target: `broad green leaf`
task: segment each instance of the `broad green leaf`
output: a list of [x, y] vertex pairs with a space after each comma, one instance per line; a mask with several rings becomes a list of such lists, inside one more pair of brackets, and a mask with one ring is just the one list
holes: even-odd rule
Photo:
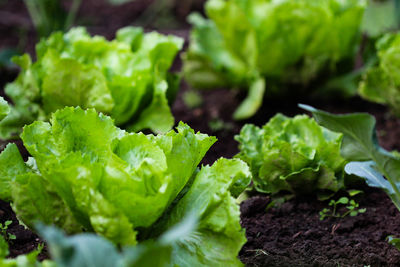
[[369, 186], [383, 189], [387, 194], [393, 198], [395, 198], [395, 191], [390, 183], [376, 170], [376, 166], [373, 161], [369, 161], [359, 162], [356, 161], [348, 163], [345, 167], [345, 171], [349, 174], [353, 174], [364, 178]]
[[341, 155], [348, 160], [357, 161], [365, 161], [371, 159], [375, 150], [377, 149], [378, 143], [375, 128], [375, 120], [373, 116], [365, 113], [358, 113], [343, 115], [334, 115], [318, 110], [306, 105], [300, 105], [300, 107], [308, 111], [312, 112], [315, 119], [319, 124], [335, 132], [343, 133], [343, 138], [341, 148]]

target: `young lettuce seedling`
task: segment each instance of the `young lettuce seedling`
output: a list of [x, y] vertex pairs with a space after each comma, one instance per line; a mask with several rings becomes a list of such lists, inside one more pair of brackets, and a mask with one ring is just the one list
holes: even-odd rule
[[[350, 198], [362, 193], [362, 191], [358, 190], [347, 190], [348, 193], [350, 197], [342, 197], [338, 200], [336, 201], [332, 199], [329, 203], [329, 206], [333, 206], [332, 210], [327, 208], [325, 208], [319, 213], [320, 215], [320, 220], [324, 220], [327, 217], [343, 218], [347, 216], [348, 215], [352, 216], [356, 216], [360, 213], [365, 213], [366, 209], [367, 208], [358, 209], [359, 205], [355, 200]], [[339, 205], [348, 205], [344, 207], [348, 210], [347, 211], [341, 214], [338, 211]]]
[[[365, 213], [366, 209], [365, 208], [359, 209], [359, 205], [354, 199], [350, 199], [347, 197], [341, 197], [338, 201], [332, 200], [329, 202], [329, 206], [332, 206], [332, 210], [327, 208], [325, 208], [319, 213], [320, 215], [320, 220], [324, 220], [327, 217], [343, 218], [347, 216], [348, 215], [352, 216], [356, 216], [360, 213]], [[341, 214], [338, 211], [339, 205], [348, 205], [344, 207], [348, 210], [347, 211]]]

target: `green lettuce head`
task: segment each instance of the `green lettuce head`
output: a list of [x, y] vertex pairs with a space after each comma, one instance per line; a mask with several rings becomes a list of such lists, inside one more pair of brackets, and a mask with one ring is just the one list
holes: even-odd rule
[[37, 220], [63, 228], [68, 233], [78, 233], [84, 231], [95, 232], [117, 244], [126, 245], [134, 245], [142, 240], [137, 238], [137, 234], [143, 238], [150, 233], [164, 232], [184, 219], [186, 215], [193, 214], [199, 220], [194, 237], [174, 245], [174, 260], [181, 266], [193, 265], [197, 262], [203, 262], [207, 266], [222, 266], [228, 262], [234, 266], [241, 265], [236, 257], [246, 239], [239, 222], [239, 208], [235, 199], [250, 182], [251, 176], [248, 166], [239, 159], [221, 159], [211, 166], [197, 167], [205, 154], [217, 139], [204, 134], [196, 133], [184, 123], [180, 123], [176, 132], [172, 130], [162, 135], [146, 135], [142, 133], [128, 133], [116, 127], [110, 117], [97, 113], [95, 109], [84, 110], [80, 108], [67, 107], [54, 113], [49, 122], [38, 121], [25, 127], [21, 136], [26, 148], [33, 157], [24, 162], [15, 144], [9, 144], [0, 155], [0, 198], [12, 202], [12, 206], [19, 219], [31, 228]]
[[345, 60], [350, 60], [350, 67], [358, 47], [361, 35], [360, 27], [366, 3], [364, 0], [351, 0], [347, 1], [337, 0], [300, 0], [296, 1], [288, 0], [256, 0], [252, 1], [238, 0], [209, 0], [206, 4], [206, 13], [209, 19], [204, 18], [198, 14], [192, 14], [188, 19], [193, 25], [190, 47], [184, 57], [184, 75], [186, 79], [192, 86], [200, 88], [212, 88], [225, 86], [247, 88], [249, 92], [247, 97], [233, 116], [237, 119], [244, 119], [253, 115], [261, 105], [264, 93], [269, 94], [273, 93], [275, 85], [284, 83], [307, 84], [323, 71], [334, 72], [338, 63]]
[[365, 74], [359, 88], [359, 92], [362, 97], [368, 100], [382, 104], [388, 105], [397, 116], [400, 116], [400, 34], [387, 34], [377, 41], [376, 46], [378, 53], [378, 64], [375, 66], [370, 68]]
[[249, 164], [253, 176], [254, 186], [257, 191], [268, 193], [289, 192], [299, 195], [310, 194], [315, 194], [321, 199], [326, 199], [343, 187], [343, 180], [345, 161], [340, 154], [342, 135], [330, 131], [320, 126], [311, 118], [305, 115], [299, 115], [293, 118], [289, 118], [281, 114], [277, 114], [265, 125], [261, 128], [250, 124], [243, 126], [240, 135], [235, 137], [239, 143], [240, 153], [236, 156]]
[[126, 27], [117, 32], [115, 40], [109, 42], [103, 37], [97, 36], [91, 37], [84, 28], [74, 28], [64, 34], [60, 32], [52, 34], [49, 38], [41, 40], [36, 47], [37, 61], [33, 63], [28, 54], [14, 58], [14, 62], [22, 68], [21, 73], [14, 82], [7, 85], [5, 91], [14, 104], [9, 115], [0, 125], [0, 138], [4, 139], [15, 138], [21, 131], [23, 126], [37, 120], [48, 120], [51, 113], [66, 106], [79, 106], [83, 108], [94, 108], [98, 111], [109, 115], [114, 119], [116, 124], [133, 131], [147, 128], [155, 132], [165, 132], [171, 129], [175, 122], [168, 104], [173, 100], [178, 88], [178, 78], [168, 72], [177, 53], [183, 45], [183, 40], [173, 36], [164, 36], [154, 32], [145, 34], [140, 28]]

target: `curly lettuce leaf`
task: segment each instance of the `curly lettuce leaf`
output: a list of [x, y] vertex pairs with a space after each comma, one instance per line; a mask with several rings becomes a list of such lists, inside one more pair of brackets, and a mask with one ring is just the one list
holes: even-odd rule
[[164, 220], [161, 220], [161, 228], [165, 229], [175, 224], [184, 218], [184, 214], [194, 214], [199, 220], [197, 229], [187, 237], [173, 245], [172, 264], [179, 266], [243, 266], [237, 257], [238, 253], [246, 240], [244, 231], [240, 225], [239, 207], [236, 202], [235, 198], [249, 185], [251, 178], [251, 174], [248, 167], [243, 161], [237, 159], [231, 160], [221, 158], [211, 166], [204, 166], [196, 175], [192, 184], [184, 196], [179, 200], [171, 211], [165, 215]]
[[367, 1], [352, 0], [348, 1], [335, 0], [313, 1], [308, 0], [294, 1], [287, 0], [279, 1], [262, 0], [258, 1], [224, 0], [208, 0], [205, 9], [209, 19], [205, 19], [198, 14], [193, 14], [188, 18], [193, 27], [189, 49], [184, 56], [184, 65], [183, 70], [185, 79], [195, 88], [211, 88], [220, 87], [243, 88], [249, 91], [249, 95], [244, 101], [235, 114], [235, 119], [245, 119], [255, 114], [261, 104], [264, 94], [255, 81], [264, 80], [266, 95], [273, 92], [274, 84], [299, 84], [303, 86], [308, 84], [324, 71], [334, 75], [337, 71], [336, 64], [343, 61], [351, 61], [347, 65], [351, 66], [361, 37], [361, 22]]
[[[9, 168], [2, 168], [0, 181], [3, 186], [2, 197], [12, 201], [18, 215], [26, 225], [32, 226], [38, 219], [64, 228], [69, 233], [79, 232], [84, 229], [98, 233], [118, 244], [136, 244], [136, 228], [149, 227], [158, 219], [187, 184], [207, 151], [217, 139], [193, 131], [190, 127], [182, 123], [177, 128], [177, 132], [173, 131], [158, 136], [128, 133], [116, 127], [110, 117], [98, 113], [94, 110], [68, 107], [54, 113], [49, 123], [40, 121], [25, 127], [21, 137], [26, 148], [33, 157], [34, 164], [24, 163], [15, 145], [11, 145], [0, 154], [0, 162]], [[45, 210], [36, 210], [47, 202], [52, 202]]]
[[136, 130], [149, 129], [155, 132], [164, 133], [172, 128], [174, 121], [169, 105], [170, 97], [176, 95], [177, 83], [168, 72], [176, 55], [183, 45], [183, 40], [174, 36], [164, 36], [154, 32], [145, 34], [140, 28], [126, 27], [118, 31], [116, 39], [108, 42], [104, 37], [98, 36], [91, 37], [84, 28], [74, 28], [64, 34], [60, 32], [52, 34], [49, 38], [41, 40], [36, 47], [37, 61], [33, 63], [28, 54], [14, 58], [14, 62], [21, 67], [22, 71], [15, 81], [7, 85], [5, 91], [14, 104], [9, 115], [0, 125], [0, 137], [4, 139], [14, 138], [20, 133], [23, 126], [37, 120], [48, 121], [51, 113], [66, 106], [79, 106], [83, 108], [94, 108], [98, 111], [111, 115], [117, 125]]
[[243, 127], [240, 134], [234, 138], [239, 142], [240, 151], [237, 157], [248, 163], [253, 175], [254, 186], [259, 192], [276, 193], [287, 191], [297, 194], [315, 194], [321, 199], [326, 199], [343, 186], [343, 169], [346, 161], [340, 156], [340, 147], [342, 136], [319, 126], [314, 120], [306, 116], [297, 116], [293, 118], [289, 118], [281, 114], [277, 114], [265, 125], [261, 128], [250, 124]]
[[0, 198], [6, 201], [11, 201], [11, 183], [15, 181], [16, 176], [21, 175], [19, 174], [24, 174], [29, 171], [27, 166], [26, 166], [20, 153], [17, 147], [14, 143], [9, 143], [0, 155]]

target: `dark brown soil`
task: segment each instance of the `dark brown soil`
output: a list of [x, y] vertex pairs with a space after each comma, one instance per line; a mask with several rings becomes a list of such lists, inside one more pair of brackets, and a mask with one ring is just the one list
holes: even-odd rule
[[[390, 234], [400, 237], [399, 213], [386, 195], [378, 190], [366, 188], [364, 196], [360, 201], [360, 206], [367, 208], [367, 213], [354, 217], [347, 217], [343, 219], [327, 219], [320, 222], [318, 212], [328, 204], [311, 199], [293, 199], [282, 205], [265, 211], [270, 198], [261, 195], [255, 196], [241, 203], [242, 224], [246, 229], [248, 241], [240, 253], [241, 260], [249, 266], [400, 266], [400, 254], [384, 240]], [[359, 111], [372, 113], [377, 119], [378, 134], [382, 146], [389, 150], [400, 149], [400, 120], [390, 115], [384, 107], [368, 103], [357, 98], [346, 101], [340, 99], [325, 101], [318, 101], [300, 96], [266, 100], [262, 109], [250, 120], [238, 122], [231, 120], [231, 116], [243, 97], [242, 93], [223, 89], [201, 92], [204, 104], [194, 109], [188, 109], [183, 100], [183, 94], [191, 88], [184, 83], [172, 110], [177, 122], [181, 120], [187, 123], [197, 131], [217, 136], [218, 140], [203, 160], [202, 164], [211, 164], [220, 157], [230, 158], [238, 152], [237, 144], [234, 137], [245, 123], [265, 124], [277, 111], [290, 116], [304, 112], [297, 107], [297, 103], [306, 103], [322, 109], [337, 113], [355, 112]], [[137, 25], [144, 11], [153, 1], [149, 0], [137, 0], [119, 7], [111, 7], [102, 0], [85, 0], [79, 13], [78, 23], [88, 26], [91, 33], [103, 35], [111, 39], [118, 28], [129, 25]], [[0, 2], [0, 48], [20, 45], [24, 51], [32, 52], [37, 39], [27, 13], [21, 0], [9, 0]], [[19, 225], [8, 203], [0, 202], [0, 224], [9, 219], [13, 221], [8, 230], [18, 238], [10, 243], [11, 258], [30, 251], [41, 242], [35, 234]], [[146, 25], [148, 30], [157, 29], [162, 32], [180, 35], [187, 40], [189, 27], [184, 19], [191, 9], [201, 11], [204, 0], [178, 1], [172, 10], [177, 23], [172, 29], [165, 29], [151, 22]], [[0, 88], [15, 78], [16, 70], [0, 70]], [[21, 26], [27, 34], [25, 43], [20, 43]], [[16, 141], [25, 158], [28, 156], [20, 141]], [[181, 65], [179, 58], [172, 69], [179, 70]], [[0, 140], [0, 152], [7, 143]], [[220, 127], [212, 126], [215, 121]], [[66, 7], [71, 1], [64, 1]], [[42, 257], [47, 256], [45, 251]]]
[[399, 266], [400, 260], [400, 252], [386, 241], [388, 235], [400, 236], [400, 214], [389, 198], [379, 190], [365, 189], [365, 197], [360, 200], [360, 207], [367, 208], [366, 213], [353, 217], [348, 216], [342, 219], [330, 218], [320, 221], [318, 212], [329, 205], [325, 203], [310, 199], [293, 199], [276, 208], [271, 208], [266, 213], [265, 209], [270, 200], [268, 196], [255, 196], [242, 203], [241, 208], [242, 226], [246, 228], [246, 233], [248, 240], [247, 244], [242, 248], [240, 255], [241, 260], [249, 266], [289, 267], [296, 266], [322, 266], [326, 267], [347, 266]]

